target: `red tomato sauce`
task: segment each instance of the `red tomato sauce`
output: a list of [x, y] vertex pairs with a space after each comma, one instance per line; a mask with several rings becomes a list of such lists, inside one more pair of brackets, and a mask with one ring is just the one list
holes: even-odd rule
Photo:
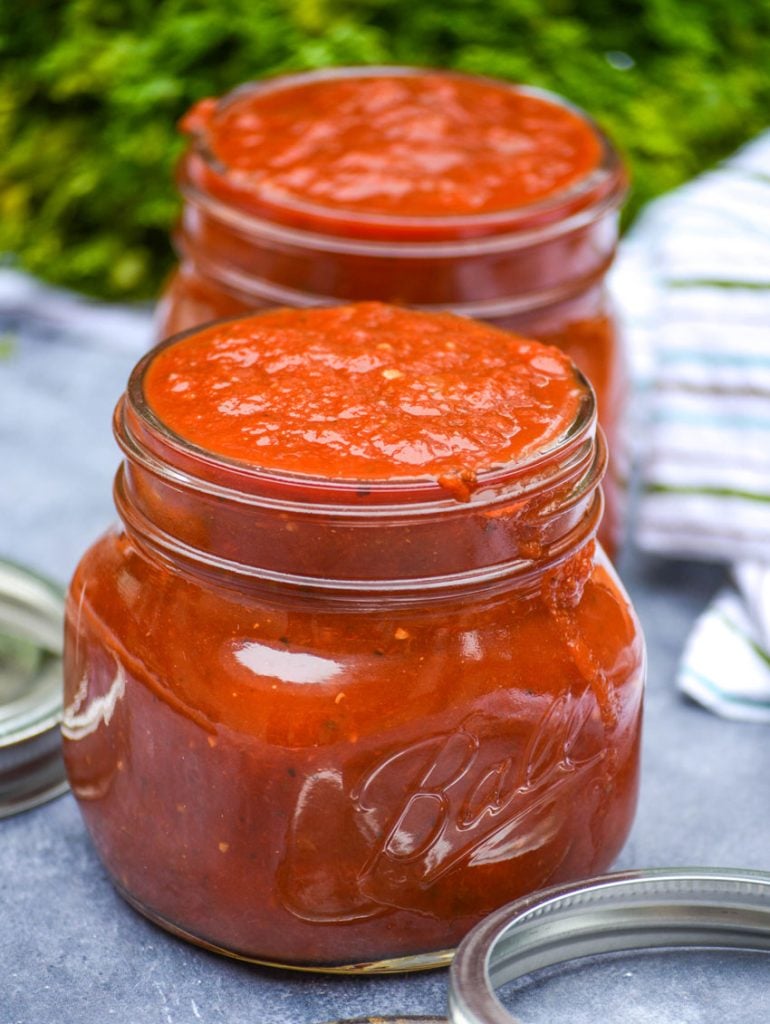
[[585, 389], [568, 358], [557, 349], [448, 314], [420, 314], [373, 302], [353, 306], [302, 311], [281, 310], [209, 327], [167, 347], [151, 362], [143, 384], [148, 403], [163, 424], [187, 441], [217, 455], [271, 469], [338, 479], [363, 479], [455, 474], [468, 479], [483, 471], [530, 458], [554, 447], [575, 419]]
[[536, 94], [485, 79], [436, 73], [369, 74], [362, 68], [356, 76], [239, 93], [222, 107], [207, 105], [195, 109], [184, 122], [189, 131], [202, 126], [209, 151], [233, 183], [252, 192], [254, 199], [268, 204], [299, 203], [352, 212], [420, 218], [502, 212], [547, 199], [587, 177], [600, 161], [602, 147], [583, 117]]

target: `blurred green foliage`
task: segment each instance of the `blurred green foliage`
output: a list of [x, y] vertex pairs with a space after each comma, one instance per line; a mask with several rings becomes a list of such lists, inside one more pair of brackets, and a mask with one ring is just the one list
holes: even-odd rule
[[0, 3], [0, 252], [12, 253], [20, 265], [49, 280], [115, 299], [153, 296], [172, 259], [167, 234], [178, 209], [171, 174], [180, 146], [174, 123], [192, 102], [264, 74], [336, 64], [403, 63], [457, 68], [552, 88], [592, 112], [628, 155], [635, 179], [630, 215], [646, 200], [695, 174], [765, 127], [770, 116], [770, 0], [217, 0], [35, 0], [26, 4]]

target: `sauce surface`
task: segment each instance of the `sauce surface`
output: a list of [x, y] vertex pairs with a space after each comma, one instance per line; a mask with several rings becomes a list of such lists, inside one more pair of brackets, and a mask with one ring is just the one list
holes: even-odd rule
[[374, 75], [363, 72], [360, 76], [335, 77], [239, 93], [223, 106], [206, 99], [193, 110], [182, 126], [193, 132], [201, 131], [206, 146], [232, 182], [253, 190], [264, 202], [300, 202], [350, 212], [420, 218], [496, 213], [534, 203], [566, 190], [598, 168], [602, 154], [600, 140], [589, 122], [562, 105], [490, 80], [436, 72]]
[[260, 467], [332, 479], [383, 479], [450, 476], [470, 480], [482, 471], [526, 461], [554, 446], [574, 422], [586, 392], [568, 357], [559, 350], [450, 314], [424, 314], [376, 303], [363, 303], [346, 307], [305, 310], [284, 309], [209, 327], [161, 350], [152, 360], [143, 380], [148, 405], [164, 425], [186, 441], [214, 454]]

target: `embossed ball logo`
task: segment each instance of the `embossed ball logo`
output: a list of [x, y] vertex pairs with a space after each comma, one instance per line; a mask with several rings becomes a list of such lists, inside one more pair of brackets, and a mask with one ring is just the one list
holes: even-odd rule
[[[597, 775], [595, 770], [606, 757], [606, 734], [593, 693], [565, 693], [549, 703], [535, 723], [511, 722], [507, 733], [479, 711], [466, 718], [455, 732], [427, 737], [380, 756], [363, 771], [352, 787], [336, 769], [321, 769], [308, 776], [300, 790], [281, 873], [281, 900], [290, 911], [305, 920], [336, 921], [369, 918], [391, 908], [412, 909], [422, 903], [430, 889], [457, 869], [511, 861], [552, 840], [562, 827], [560, 810]], [[330, 847], [340, 854], [331, 858]]]

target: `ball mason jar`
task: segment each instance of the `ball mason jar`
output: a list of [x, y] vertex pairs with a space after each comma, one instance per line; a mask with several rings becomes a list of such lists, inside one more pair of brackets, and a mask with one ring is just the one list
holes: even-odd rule
[[[604, 485], [606, 508], [599, 534], [606, 550], [614, 552], [622, 535], [626, 459], [622, 423], [627, 391], [626, 366], [605, 281], [617, 244], [619, 208], [627, 190], [627, 175], [616, 149], [589, 117], [556, 95], [490, 79], [404, 67], [328, 69], [246, 84], [218, 100], [202, 100], [181, 122], [190, 142], [177, 170], [183, 210], [173, 239], [180, 263], [167, 284], [158, 309], [158, 339], [212, 320], [276, 306], [303, 307], [373, 299], [428, 310], [448, 310], [561, 347], [589, 378], [597, 394], [600, 420], [610, 448], [609, 470]], [[231, 111], [280, 91], [306, 90], [342, 80], [353, 83], [426, 76], [449, 83], [487, 85], [491, 91], [533, 97], [580, 117], [587, 141], [599, 148], [598, 164], [566, 189], [504, 211], [423, 217], [333, 208], [273, 194], [268, 201], [215, 156], [212, 146], [220, 120]]]
[[99, 855], [117, 889], [137, 909], [167, 930], [211, 950], [259, 963], [330, 971], [389, 971], [444, 965], [462, 936], [489, 911], [528, 892], [602, 871], [614, 860], [630, 829], [636, 804], [644, 655], [641, 633], [627, 596], [594, 538], [599, 520], [605, 448], [587, 385], [572, 423], [549, 452], [481, 475], [471, 501], [455, 501], [431, 479], [352, 481], [269, 471], [218, 457], [170, 433], [148, 408], [142, 381], [162, 345], [140, 361], [116, 410], [114, 430], [124, 456], [113, 491], [120, 522], [85, 553], [70, 586], [66, 619], [64, 751], [70, 782]]

